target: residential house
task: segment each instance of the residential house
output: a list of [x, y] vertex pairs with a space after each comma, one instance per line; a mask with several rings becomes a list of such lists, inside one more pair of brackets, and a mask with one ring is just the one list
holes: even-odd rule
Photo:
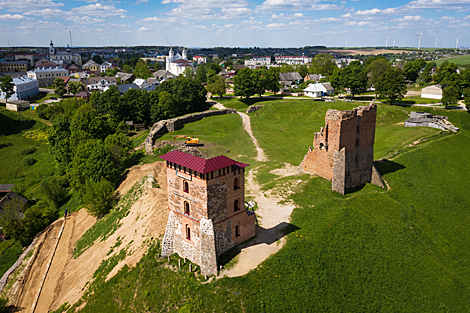
[[141, 89], [145, 88], [151, 85], [145, 80], [140, 78], [136, 78], [138, 79], [135, 79], [133, 83], [137, 85]]
[[326, 77], [320, 74], [308, 74], [304, 77], [304, 81], [306, 81], [304, 82], [311, 81], [319, 82], [321, 78], [325, 78]]
[[154, 73], [154, 77], [160, 80], [160, 81], [165, 80], [171, 79], [176, 77], [177, 75], [172, 74], [170, 71], [164, 70], [158, 70], [158, 71]]
[[205, 57], [197, 55], [198, 56], [195, 56], [193, 57], [193, 61], [199, 63], [197, 64], [202, 64], [207, 63], [207, 57]]
[[429, 86], [422, 89], [421, 94], [421, 98], [434, 99], [441, 100], [443, 95], [442, 85], [433, 85], [431, 86]]
[[86, 86], [87, 91], [104, 91], [105, 88], [110, 86], [111, 85], [117, 85], [115, 77], [91, 77], [86, 80], [83, 81]]
[[49, 60], [45, 58], [44, 58], [40, 60], [38, 60], [35, 64], [35, 68], [42, 68], [40, 67], [47, 68], [54, 68], [59, 66], [60, 65], [56, 63]]
[[335, 62], [338, 67], [341, 68], [347, 67], [351, 62], [356, 61], [360, 61], [361, 65], [363, 62], [363, 61], [357, 59], [341, 58], [337, 58], [339, 59], [335, 59]]
[[45, 86], [49, 86], [53, 85], [54, 79], [60, 77], [67, 76], [68, 74], [67, 70], [62, 68], [63, 67], [50, 68], [46, 68], [42, 67], [44, 68], [37, 68], [33, 70], [27, 72], [28, 77], [32, 78], [37, 80], [40, 87]]
[[135, 80], [135, 76], [133, 74], [121, 72], [117, 72], [115, 76], [117, 78], [119, 78], [121, 83], [131, 83]]
[[84, 69], [86, 69], [93, 72], [98, 73], [96, 74], [100, 73], [100, 64], [96, 63], [94, 60], [89, 60], [89, 61], [85, 63], [82, 67]]
[[280, 73], [279, 76], [279, 82], [285, 86], [287, 87], [293, 85], [297, 85], [303, 81], [303, 80], [302, 76], [298, 73], [297, 72], [293, 72], [291, 73]]
[[[35, 96], [39, 93], [39, 89], [38, 80], [34, 79], [24, 76], [13, 77], [14, 90], [15, 92], [8, 100], [12, 101], [17, 100], [29, 100]], [[0, 92], [0, 99], [5, 99], [6, 95], [4, 92]]]
[[305, 96], [314, 97], [319, 97], [330, 96], [334, 94], [334, 89], [329, 82], [325, 82], [327, 83], [321, 83], [309, 84], [303, 91]]
[[85, 71], [80, 65], [76, 64], [71, 64], [73, 65], [70, 65], [67, 69], [69, 75], [79, 72], [81, 72]]
[[89, 101], [89, 100], [91, 96], [91, 92], [87, 91], [82, 91], [78, 93], [75, 96], [75, 97], [85, 99], [83, 100]]
[[35, 62], [43, 58], [43, 55], [39, 54], [15, 54], [14, 59], [15, 60], [25, 60], [29, 61], [29, 68], [31, 68], [35, 66]]
[[106, 71], [108, 69], [113, 67], [111, 63], [105, 61], [105, 63], [104, 61], [101, 65], [100, 63], [100, 73], [102, 73]]
[[117, 85], [119, 92], [120, 90], [121, 95], [125, 93], [126, 92], [131, 89], [135, 89], [138, 90], [139, 88], [139, 86], [133, 83], [128, 83], [130, 84]]
[[23, 213], [21, 211], [24, 207], [28, 201], [27, 199], [23, 197], [12, 191], [14, 184], [0, 184], [0, 216], [4, 214], [3, 213], [4, 209], [11, 205], [14, 205], [19, 211], [20, 217], [24, 217]]

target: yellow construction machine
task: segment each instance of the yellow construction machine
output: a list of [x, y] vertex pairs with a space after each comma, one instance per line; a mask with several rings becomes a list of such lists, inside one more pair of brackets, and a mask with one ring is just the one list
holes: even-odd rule
[[188, 137], [185, 135], [181, 135], [179, 136], [174, 136], [173, 143], [173, 145], [175, 145], [176, 139], [179, 138], [185, 138], [185, 145], [188, 146], [199, 146], [199, 138], [196, 138]]

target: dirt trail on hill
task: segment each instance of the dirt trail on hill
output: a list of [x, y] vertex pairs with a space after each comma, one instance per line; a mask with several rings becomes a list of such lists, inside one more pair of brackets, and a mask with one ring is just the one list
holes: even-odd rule
[[[83, 209], [70, 215], [67, 219], [65, 227], [43, 287], [35, 312], [46, 312], [56, 309], [65, 302], [76, 303], [83, 295], [86, 283], [92, 280], [93, 274], [103, 261], [116, 254], [123, 248], [128, 249], [127, 257], [112, 270], [107, 279], [111, 278], [125, 265], [132, 267], [138, 262], [147, 250], [144, 240], [157, 237], [164, 233], [168, 215], [166, 172], [165, 162], [156, 162], [156, 163], [133, 167], [125, 176], [117, 191], [123, 196], [136, 183], [141, 181], [149, 175], [154, 176], [160, 188], [145, 188], [144, 193], [132, 206], [128, 215], [121, 220], [121, 227], [112, 235], [104, 241], [97, 241], [77, 258], [73, 258], [74, 245], [95, 222], [96, 218], [92, 217]], [[50, 253], [57, 240], [57, 235], [63, 223], [63, 219], [55, 222], [49, 230], [42, 234], [43, 243], [36, 246], [37, 257], [33, 262], [29, 271], [27, 272], [19, 289], [18, 296], [15, 302], [20, 312], [31, 312], [31, 306], [38, 291], [39, 283], [45, 271], [46, 264], [50, 257]], [[107, 255], [119, 237], [122, 241], [121, 245], [117, 248], [111, 254]]]
[[[246, 114], [241, 112], [237, 112], [240, 116], [242, 118], [243, 124], [244, 127], [247, 132], [251, 138], [252, 141], [256, 148], [257, 152], [257, 156], [256, 160], [262, 162], [268, 161], [267, 160], [267, 158], [264, 152], [259, 146], [257, 140], [254, 136], [251, 127], [250, 117]], [[215, 102], [214, 107], [220, 109], [227, 109], [222, 104], [213, 100], [210, 102]]]
[[282, 205], [278, 203], [281, 200], [271, 194], [267, 196], [260, 189], [260, 187], [254, 178], [255, 174], [255, 170], [253, 169], [248, 172], [246, 189], [249, 190], [251, 195], [254, 196], [254, 200], [258, 205], [256, 212], [259, 224], [256, 228], [256, 237], [252, 240], [238, 246], [242, 250], [238, 256], [238, 261], [233, 268], [223, 271], [220, 275], [230, 277], [241, 276], [256, 268], [262, 262], [282, 248], [285, 243], [285, 239], [282, 230], [288, 225], [291, 214], [294, 208], [294, 204], [288, 204]]

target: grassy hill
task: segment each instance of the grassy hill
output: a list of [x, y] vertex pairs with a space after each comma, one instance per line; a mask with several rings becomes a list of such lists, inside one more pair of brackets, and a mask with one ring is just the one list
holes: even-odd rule
[[449, 58], [450, 59], [435, 61], [436, 65], [439, 66], [445, 61], [446, 61], [457, 64], [458, 65], [465, 66], [470, 64], [470, 55], [465, 55], [465, 56]]
[[[338, 312], [464, 312], [470, 310], [470, 235], [468, 210], [470, 206], [468, 164], [470, 160], [470, 115], [464, 112], [419, 108], [436, 114], [449, 116], [449, 120], [461, 129], [458, 134], [450, 134], [427, 128], [404, 128], [402, 123], [412, 109], [381, 105], [378, 110], [375, 152], [375, 159], [394, 156], [376, 164], [391, 189], [385, 190], [369, 184], [343, 196], [331, 191], [331, 183], [323, 178], [306, 175], [276, 179], [269, 171], [285, 162], [298, 165], [312, 143], [313, 133], [323, 127], [325, 113], [328, 108], [347, 109], [357, 106], [357, 103], [322, 103], [305, 100], [279, 100], [263, 102], [269, 105], [251, 115], [253, 132], [270, 160], [269, 164], [250, 162], [254, 168], [259, 166], [257, 179], [268, 189], [283, 189], [287, 182], [302, 180], [290, 197], [297, 204], [290, 221], [299, 229], [287, 235], [287, 244], [255, 270], [242, 277], [220, 279], [205, 285], [185, 270], [175, 271], [168, 268], [166, 259], [158, 258], [159, 244], [155, 243], [135, 268], [125, 268], [108, 281], [97, 279], [81, 302], [86, 303], [81, 312]], [[188, 135], [206, 129], [206, 150], [209, 154], [217, 152], [230, 142], [231, 134], [241, 134], [235, 115], [208, 118], [185, 126], [184, 130]], [[105, 278], [111, 261], [104, 262], [96, 276]], [[240, 142], [231, 147], [231, 157], [236, 157], [234, 149], [243, 148]], [[250, 149], [243, 153], [248, 160], [255, 155]], [[246, 137], [242, 137], [247, 147], [252, 146]], [[219, 124], [217, 132], [210, 128]]]

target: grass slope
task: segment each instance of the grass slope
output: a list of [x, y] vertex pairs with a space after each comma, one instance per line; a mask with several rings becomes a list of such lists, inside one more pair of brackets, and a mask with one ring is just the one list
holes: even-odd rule
[[[165, 259], [158, 258], [159, 246], [155, 246], [133, 269], [125, 268], [109, 281], [94, 284], [84, 299], [87, 303], [82, 312], [331, 312], [464, 312], [470, 310], [470, 235], [468, 210], [470, 199], [467, 191], [470, 179], [466, 174], [470, 157], [470, 116], [464, 112], [424, 109], [445, 116], [462, 130], [457, 134], [442, 135], [434, 129], [420, 128], [404, 128], [401, 124], [410, 108], [379, 106], [376, 142], [376, 159], [394, 152], [400, 152], [391, 160], [376, 164], [391, 188], [387, 190], [369, 184], [344, 196], [331, 191], [331, 183], [323, 178], [306, 175], [290, 178], [303, 181], [291, 196], [296, 205], [290, 221], [299, 229], [287, 235], [287, 244], [256, 269], [242, 277], [221, 279], [208, 284], [202, 284], [185, 270], [178, 272], [167, 268]], [[276, 163], [289, 162], [297, 166], [311, 143], [314, 132], [324, 125], [325, 110], [330, 106], [340, 109], [352, 108], [343, 103], [323, 104], [297, 101], [273, 104], [262, 109], [252, 123], [255, 134], [271, 160]], [[259, 169], [258, 179], [266, 178], [269, 165]], [[424, 137], [434, 138], [407, 148], [411, 142]], [[277, 187], [282, 187], [286, 180], [279, 180]], [[215, 141], [219, 137], [208, 137]]]
[[463, 66], [468, 65], [470, 64], [470, 55], [464, 55], [466, 56], [455, 57], [444, 60], [434, 61], [435, 62], [437, 66], [439, 66], [446, 61], [459, 65]]
[[2, 277], [5, 272], [15, 263], [19, 256], [22, 252], [22, 248], [21, 244], [17, 241], [11, 240], [8, 240], [0, 242], [0, 277]]
[[[48, 151], [47, 137], [45, 131], [47, 126], [43, 124], [30, 119], [26, 119], [26, 123], [20, 123], [18, 113], [9, 111], [0, 107], [0, 157], [3, 166], [0, 166], [0, 184], [15, 184], [18, 191], [28, 198], [36, 197], [40, 197], [37, 193], [37, 188], [40, 184], [41, 180], [54, 174], [55, 164], [53, 157]], [[25, 166], [23, 160], [28, 157], [32, 157], [36, 162], [30, 166]], [[33, 153], [25, 155], [23, 151], [32, 147], [36, 149]]]

